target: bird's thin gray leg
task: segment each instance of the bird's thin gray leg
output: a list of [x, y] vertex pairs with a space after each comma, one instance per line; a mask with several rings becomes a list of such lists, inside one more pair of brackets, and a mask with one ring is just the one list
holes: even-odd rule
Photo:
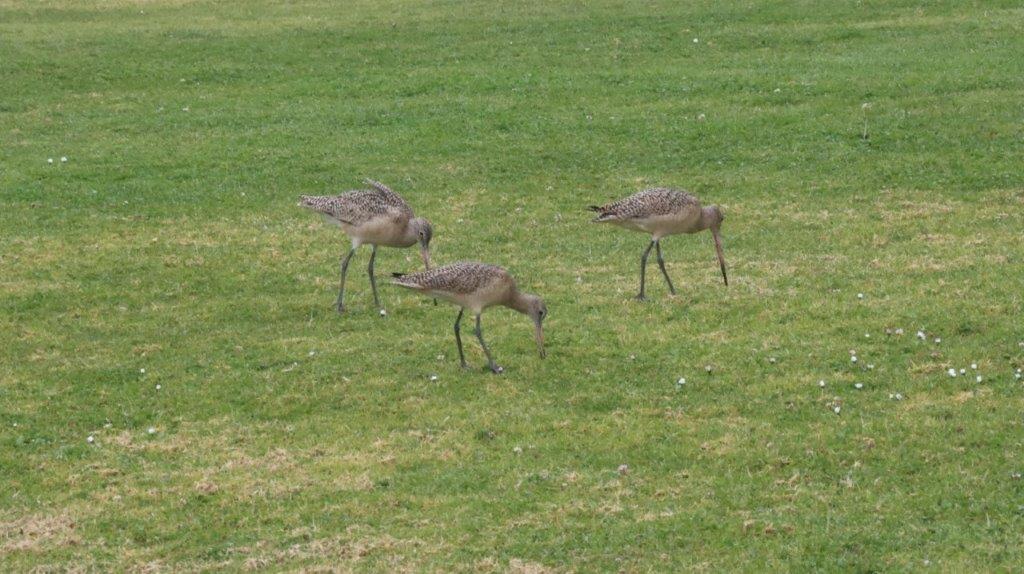
[[455, 336], [457, 343], [460, 360], [460, 364], [462, 368], [468, 368], [464, 355], [463, 346], [460, 333], [460, 325], [464, 312], [464, 308], [460, 308], [460, 311], [455, 322], [454, 327]]
[[374, 272], [374, 266], [377, 249], [377, 245], [373, 245], [369, 261], [368, 270], [369, 278], [372, 290], [374, 302], [375, 306], [379, 309], [383, 309], [380, 304], [377, 291]]
[[654, 247], [656, 242], [652, 240], [648, 247], [644, 252], [641, 258], [640, 273], [640, 292], [635, 298], [638, 300], [642, 301], [646, 299], [645, 294], [645, 273], [647, 261], [650, 251]]
[[349, 263], [356, 250], [355, 248], [352, 248], [347, 255], [342, 258], [341, 263], [340, 284], [338, 298], [336, 303], [337, 313], [344, 313], [344, 306], [343, 302], [345, 282]]
[[675, 295], [675, 291], [674, 287], [665, 267], [664, 259], [663, 259], [660, 245], [660, 241], [655, 241], [656, 249], [657, 261], [662, 272], [668, 284], [671, 294]]
[[481, 315], [476, 315], [476, 325], [475, 334], [488, 360], [488, 366], [491, 371], [496, 374], [500, 374], [504, 369], [496, 365], [488, 348], [482, 336], [481, 319]]

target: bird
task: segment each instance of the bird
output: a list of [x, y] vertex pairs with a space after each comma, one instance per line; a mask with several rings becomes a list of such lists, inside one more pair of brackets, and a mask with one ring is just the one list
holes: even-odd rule
[[599, 213], [593, 222], [600, 223], [610, 223], [627, 229], [649, 233], [652, 240], [642, 255], [640, 270], [640, 290], [635, 299], [645, 301], [645, 275], [647, 260], [652, 248], [656, 249], [657, 261], [671, 293], [675, 295], [675, 289], [665, 267], [660, 242], [663, 237], [683, 233], [691, 234], [706, 230], [711, 231], [724, 282], [728, 287], [728, 279], [720, 235], [720, 229], [725, 216], [719, 206], [702, 207], [700, 201], [690, 193], [675, 189], [658, 187], [644, 190], [622, 199], [602, 206], [589, 206], [589, 210]]
[[433, 228], [428, 220], [416, 216], [407, 202], [387, 186], [377, 181], [367, 179], [363, 182], [372, 188], [348, 191], [336, 196], [300, 196], [299, 206], [321, 213], [328, 222], [338, 225], [351, 241], [351, 249], [346, 253], [342, 252], [340, 268], [340, 284], [336, 305], [337, 313], [344, 313], [344, 294], [346, 277], [349, 263], [358, 248], [365, 243], [372, 246], [368, 269], [374, 302], [382, 316], [386, 313], [379, 300], [374, 272], [374, 264], [378, 246], [395, 247], [410, 247], [418, 242], [425, 269], [430, 270], [430, 243], [433, 236]]
[[462, 369], [468, 368], [464, 353], [460, 330], [461, 321], [467, 309], [475, 316], [475, 335], [487, 358], [490, 371], [496, 374], [502, 373], [504, 369], [496, 364], [482, 335], [481, 315], [485, 309], [498, 305], [506, 306], [530, 317], [534, 325], [534, 335], [541, 359], [546, 357], [542, 324], [549, 311], [541, 297], [520, 291], [511, 275], [502, 267], [478, 262], [463, 261], [411, 274], [394, 273], [392, 280], [393, 285], [424, 293], [450, 302], [461, 308], [453, 326]]

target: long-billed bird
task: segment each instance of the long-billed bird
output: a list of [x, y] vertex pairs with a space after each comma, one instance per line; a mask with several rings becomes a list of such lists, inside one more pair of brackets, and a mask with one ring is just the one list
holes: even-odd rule
[[647, 260], [652, 248], [656, 250], [658, 264], [671, 293], [675, 295], [675, 289], [665, 267], [660, 244], [662, 238], [671, 235], [684, 233], [691, 234], [706, 230], [711, 231], [724, 282], [729, 285], [719, 230], [725, 217], [718, 206], [703, 207], [696, 197], [686, 192], [667, 188], [654, 188], [644, 190], [623, 199], [601, 206], [589, 206], [590, 210], [599, 213], [593, 222], [610, 223], [628, 229], [651, 234], [651, 241], [642, 255], [640, 270], [640, 290], [635, 299], [645, 300], [645, 275]]
[[426, 219], [414, 216], [414, 212], [404, 199], [382, 183], [368, 179], [364, 182], [372, 188], [350, 191], [334, 196], [300, 196], [299, 205], [322, 214], [328, 222], [338, 225], [351, 240], [351, 249], [346, 253], [342, 252], [340, 268], [340, 283], [336, 307], [339, 313], [344, 312], [344, 296], [345, 282], [349, 263], [356, 250], [363, 244], [372, 244], [368, 270], [375, 305], [384, 313], [378, 296], [374, 273], [374, 264], [378, 246], [395, 247], [409, 247], [418, 243], [425, 268], [430, 270], [430, 256], [429, 245], [433, 235], [432, 225]]
[[494, 265], [472, 262], [459, 262], [425, 271], [409, 274], [395, 273], [391, 283], [399, 286], [421, 292], [450, 302], [460, 307], [454, 326], [461, 366], [467, 368], [460, 332], [460, 326], [465, 310], [469, 310], [475, 317], [475, 334], [488, 360], [488, 368], [496, 375], [504, 370], [496, 364], [482, 336], [481, 315], [485, 309], [497, 305], [506, 306], [530, 317], [534, 324], [534, 335], [541, 358], [546, 357], [542, 325], [548, 311], [542, 299], [538, 296], [521, 292], [510, 274], [504, 269]]

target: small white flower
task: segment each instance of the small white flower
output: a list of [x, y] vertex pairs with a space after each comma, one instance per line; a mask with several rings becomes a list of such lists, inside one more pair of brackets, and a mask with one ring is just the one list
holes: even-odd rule
[[311, 350], [310, 352], [309, 350], [308, 356], [310, 356], [310, 357], [314, 356], [316, 352]]
[[162, 386], [159, 384], [158, 384], [155, 386], [156, 390], [161, 390]]
[[894, 394], [891, 393], [888, 395], [889, 399], [894, 399]]
[[957, 374], [955, 369], [953, 368], [949, 368], [948, 371], [947, 371], [950, 377], [956, 377]]
[[520, 446], [517, 446], [513, 448], [513, 452], [518, 455], [518, 454], [522, 454], [523, 450]]
[[935, 338], [934, 341], [937, 344], [941, 343], [941, 338]]
[[104, 424], [104, 428], [108, 428], [107, 429], [112, 428], [112, 423], [108, 422]]
[[48, 164], [52, 164], [54, 162], [53, 158], [48, 158], [47, 161]]
[[869, 370], [873, 370], [875, 367], [875, 365], [873, 364], [868, 364], [867, 367]]
[[430, 381], [434, 382], [438, 380], [438, 376], [436, 375], [432, 375], [428, 378], [430, 378]]
[[1015, 373], [1015, 379], [1020, 379], [1022, 378], [1022, 374], [1020, 373]]
[[68, 160], [69, 159], [65, 156], [62, 156], [60, 159], [60, 160], [62, 163], [66, 163]]
[[623, 475], [628, 474], [629, 470], [629, 466], [625, 464], [621, 464], [617, 469], [619, 473]]
[[140, 370], [139, 370], [141, 374], [145, 374], [146, 372], [145, 368], [140, 368]]
[[898, 393], [895, 396], [896, 400], [902, 400], [903, 398], [902, 394]]
[[966, 369], [962, 368], [961, 368], [959, 372], [962, 376], [963, 375], [966, 373]]
[[976, 377], [976, 381], [977, 383], [981, 383], [983, 380], [983, 379], [982, 375], [977, 375]]
[[864, 294], [862, 293], [858, 293], [857, 296], [858, 299], [864, 299]]
[[898, 335], [902, 335], [904, 334], [904, 330], [902, 328], [898, 328], [895, 330], [895, 334]]
[[381, 309], [379, 313], [382, 317], [387, 315], [387, 313], [385, 309]]
[[94, 443], [95, 440], [93, 435], [89, 435], [86, 440], [87, 440], [88, 443]]
[[977, 370], [978, 367], [976, 363], [972, 363], [971, 365], [971, 369], [973, 370]]
[[869, 338], [872, 336], [869, 333], [865, 333], [865, 338]]
[[183, 112], [187, 112], [191, 109], [187, 106], [185, 107], [183, 107], [182, 110]]
[[436, 359], [440, 361], [443, 360], [444, 360], [445, 356], [442, 354], [438, 354], [440, 355], [437, 355]]
[[681, 386], [686, 384], [686, 379], [684, 378], [679, 378], [676, 383], [677, 386]]
[[840, 414], [841, 408], [841, 407], [837, 405], [837, 406], [834, 407], [833, 410], [835, 414]]
[[157, 432], [155, 428], [156, 427], [150, 427], [147, 429], [147, 433], [151, 435], [156, 433]]
[[855, 356], [851, 356], [851, 361], [852, 363], [856, 363], [858, 360], [859, 359]]
[[863, 388], [863, 384], [861, 383], [857, 383], [853, 386], [858, 390]]
[[693, 43], [699, 43], [699, 39], [697, 38], [693, 38]]
[[776, 88], [772, 91], [775, 93], [780, 93], [781, 91], [781, 89], [780, 88]]
[[634, 354], [630, 354], [629, 357], [631, 360], [635, 360], [636, 359], [636, 355]]
[[769, 363], [774, 364], [776, 363], [776, 358], [774, 357], [770, 357], [769, 359]]
[[823, 388], [826, 386], [826, 382], [823, 380], [819, 380], [818, 385], [819, 387]]
[[706, 365], [705, 368], [706, 372], [711, 373], [712, 371], [712, 366], [710, 365]]
[[926, 339], [926, 336], [924, 332], [922, 331], [918, 331], [916, 335], [919, 339], [923, 340]]
[[698, 120], [705, 120], [706, 116], [704, 113], [700, 113], [697, 117]]

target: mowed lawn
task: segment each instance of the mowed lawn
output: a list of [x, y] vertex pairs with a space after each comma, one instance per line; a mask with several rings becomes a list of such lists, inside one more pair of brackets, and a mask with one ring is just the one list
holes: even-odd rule
[[[356, 2], [0, 1], [0, 571], [172, 571], [337, 569], [375, 571], [1010, 571], [1024, 563], [1024, 385], [1013, 373], [1024, 365], [1024, 11], [1019, 2], [815, 1]], [[474, 259], [501, 264], [548, 303], [548, 359], [537, 357], [528, 318], [502, 308], [484, 314], [484, 331], [505, 375], [492, 376], [469, 329], [463, 330], [472, 371], [459, 370], [452, 328], [456, 310], [384, 284], [388, 273], [420, 268], [417, 250], [382, 250], [376, 260], [387, 318], [375, 312], [366, 275], [367, 247], [352, 262], [344, 317], [333, 312], [343, 234], [295, 205], [299, 194], [329, 194], [359, 187], [363, 176], [383, 180], [435, 224], [434, 262]], [[591, 223], [585, 207], [657, 185], [682, 187], [726, 211], [723, 237], [731, 284], [723, 287], [709, 233], [668, 238], [663, 250], [679, 294], [671, 298], [651, 256], [647, 304], [633, 301], [645, 236]]]

